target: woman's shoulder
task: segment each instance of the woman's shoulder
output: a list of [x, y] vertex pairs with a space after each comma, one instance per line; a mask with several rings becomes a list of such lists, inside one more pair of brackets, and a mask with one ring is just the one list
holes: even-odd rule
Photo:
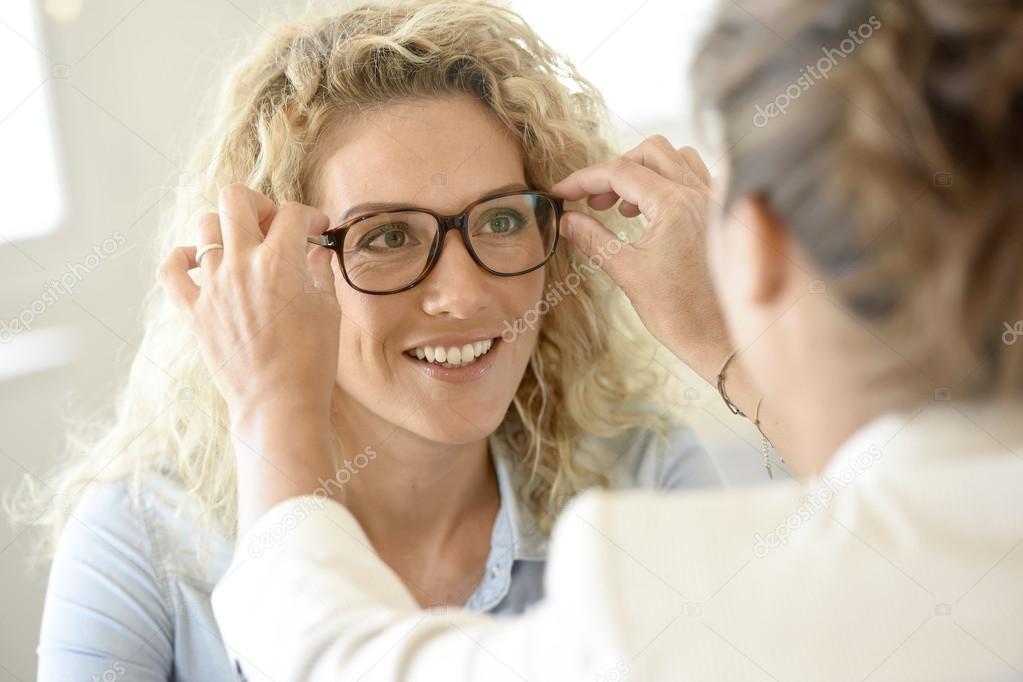
[[137, 478], [90, 482], [70, 511], [51, 565], [40, 633], [39, 680], [106, 677], [109, 660], [118, 660], [123, 675], [131, 679], [166, 679], [172, 669], [184, 679], [222, 679], [229, 670], [209, 604], [211, 588], [230, 562], [231, 545], [214, 530], [207, 536], [201, 507], [174, 475], [155, 469]]
[[581, 458], [590, 468], [605, 474], [611, 488], [619, 489], [624, 488], [671, 489], [714, 486], [722, 484], [722, 476], [716, 461], [708, 453], [691, 427], [680, 420], [663, 421], [663, 433], [653, 425], [635, 425], [614, 436], [606, 437], [587, 435]]
[[[70, 513], [58, 549], [69, 549], [81, 541], [89, 545], [90, 534], [106, 539], [110, 549], [118, 549], [121, 553], [130, 551], [138, 563], [148, 565], [151, 571], [166, 580], [184, 579], [211, 587], [230, 562], [231, 542], [221, 524], [204, 511], [198, 499], [187, 491], [179, 478], [166, 468], [154, 467], [141, 474], [137, 480], [127, 478], [89, 483]], [[94, 543], [89, 550], [99, 556], [110, 556], [112, 552], [98, 552]]]

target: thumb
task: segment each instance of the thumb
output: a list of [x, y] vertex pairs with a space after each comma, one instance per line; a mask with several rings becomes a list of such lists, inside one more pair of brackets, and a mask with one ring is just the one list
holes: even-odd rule
[[617, 235], [592, 216], [578, 211], [568, 211], [563, 215], [562, 230], [571, 242], [595, 265], [601, 268], [621, 286], [621, 277], [626, 270], [619, 256], [627, 244], [623, 238]]
[[321, 247], [312, 247], [307, 254], [307, 264], [309, 272], [318, 289], [334, 297], [334, 272], [332, 266], [332, 261], [335, 254], [329, 249]]

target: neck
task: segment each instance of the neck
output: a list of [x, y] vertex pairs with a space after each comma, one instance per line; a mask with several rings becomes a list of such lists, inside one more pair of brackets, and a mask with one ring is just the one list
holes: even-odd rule
[[778, 396], [781, 400], [773, 401], [771, 420], [785, 425], [787, 451], [783, 454], [799, 478], [819, 476], [843, 444], [859, 430], [875, 419], [888, 412], [907, 409], [925, 400], [923, 389], [903, 373], [892, 373], [869, 376], [858, 363], [845, 363], [845, 367], [832, 366], [815, 374], [828, 377], [828, 382], [812, 381], [797, 382], [801, 388], [793, 388]]
[[344, 459], [352, 463], [359, 453], [375, 453], [371, 459], [359, 457], [364, 466], [348, 477], [344, 489], [344, 504], [358, 520], [376, 549], [383, 554], [388, 547], [439, 555], [466, 525], [477, 525], [481, 515], [495, 513], [499, 498], [496, 476], [491, 462], [486, 438], [466, 444], [452, 445], [430, 441], [382, 419], [354, 401], [348, 400], [344, 410], [335, 414], [334, 425]]

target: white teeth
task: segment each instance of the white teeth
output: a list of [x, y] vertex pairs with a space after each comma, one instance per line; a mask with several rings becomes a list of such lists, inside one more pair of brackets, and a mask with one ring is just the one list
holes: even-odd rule
[[493, 344], [493, 338], [488, 340], [465, 344], [460, 347], [456, 346], [446, 347], [418, 347], [409, 351], [408, 354], [422, 360], [448, 367], [466, 366], [489, 352]]

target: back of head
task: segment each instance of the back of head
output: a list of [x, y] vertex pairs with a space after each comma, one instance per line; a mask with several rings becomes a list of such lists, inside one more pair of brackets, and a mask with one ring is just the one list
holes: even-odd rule
[[748, 9], [726, 2], [695, 63], [696, 100], [717, 114], [730, 160], [728, 199], [760, 195], [827, 277], [829, 288], [893, 348], [937, 384], [954, 389], [958, 395], [1018, 394], [1023, 383], [1023, 356], [1007, 331], [1023, 318], [1023, 190], [1023, 4], [1015, 0], [845, 0], [823, 3], [812, 0], [768, 0]]

